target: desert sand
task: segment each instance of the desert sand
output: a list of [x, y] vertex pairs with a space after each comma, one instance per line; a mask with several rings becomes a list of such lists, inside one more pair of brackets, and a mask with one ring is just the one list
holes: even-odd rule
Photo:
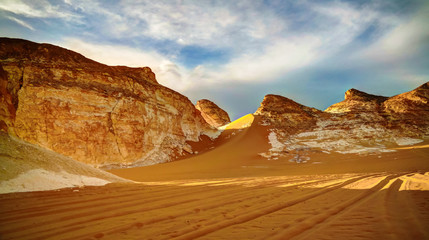
[[248, 115], [230, 124], [216, 141], [210, 144], [192, 144], [198, 153], [189, 158], [174, 162], [145, 167], [124, 169], [111, 169], [111, 173], [136, 182], [111, 183], [104, 186], [90, 186], [47, 191], [0, 194], [0, 239], [429, 239], [429, 146], [427, 141], [411, 146], [397, 148], [395, 152], [375, 154], [347, 154], [315, 152], [310, 154], [310, 161], [304, 164], [289, 162], [287, 158], [269, 160], [257, 154], [269, 149], [267, 127], [257, 123], [258, 117]]

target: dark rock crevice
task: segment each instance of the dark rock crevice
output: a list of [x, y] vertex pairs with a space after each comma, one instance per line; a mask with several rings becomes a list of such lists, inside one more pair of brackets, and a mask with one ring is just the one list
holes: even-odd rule
[[113, 106], [111, 110], [107, 114], [107, 121], [109, 133], [110, 131], [114, 136], [115, 141], [117, 148], [117, 149], [119, 153], [123, 160], [124, 158], [124, 156], [121, 150], [118, 139], [117, 132], [114, 125], [112, 118], [112, 112], [113, 114], [120, 101], [120, 99], [119, 98]]

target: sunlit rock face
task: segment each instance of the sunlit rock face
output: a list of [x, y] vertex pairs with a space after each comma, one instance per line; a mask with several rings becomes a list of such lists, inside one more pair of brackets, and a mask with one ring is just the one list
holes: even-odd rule
[[429, 82], [428, 82], [411, 91], [391, 97], [385, 97], [372, 95], [353, 89], [347, 91], [345, 95], [345, 100], [339, 103], [333, 105], [326, 109], [325, 112], [334, 113], [341, 113], [358, 118], [368, 119], [365, 121], [379, 124], [389, 130], [398, 130], [398, 134], [402, 134], [417, 137], [422, 137], [429, 134]]
[[335, 104], [331, 106], [325, 110], [326, 112], [335, 113], [358, 112], [370, 112], [379, 111], [380, 104], [385, 101], [387, 97], [372, 95], [355, 89], [351, 89], [345, 92], [345, 100], [341, 102]]
[[211, 135], [216, 131], [205, 122], [188, 98], [157, 83], [154, 74], [149, 67], [133, 68], [121, 66], [107, 66], [91, 60], [77, 53], [48, 44], [39, 44], [24, 40], [0, 38], [0, 90], [2, 94], [0, 112], [0, 128], [10, 134], [86, 163], [98, 166], [109, 165], [129, 165], [134, 164], [145, 165], [169, 161], [175, 156], [183, 153], [183, 148], [190, 148], [186, 141], [198, 141], [201, 134]]
[[263, 116], [262, 124], [267, 126], [270, 132], [268, 140], [273, 146], [268, 153], [262, 154], [271, 158], [284, 154], [292, 154], [292, 156], [297, 153], [317, 151], [347, 153], [373, 153], [389, 151], [389, 147], [414, 144], [421, 142], [429, 137], [429, 82], [413, 90], [393, 97], [385, 97], [368, 94], [354, 89], [348, 90], [345, 94], [345, 100], [331, 106], [323, 112], [297, 103], [287, 98], [275, 95], [266, 95], [260, 107], [254, 114]]
[[280, 128], [289, 133], [294, 133], [303, 130], [310, 129], [315, 126], [318, 116], [322, 114], [321, 111], [314, 108], [307, 107], [296, 102], [288, 98], [282, 96], [269, 94], [265, 96], [260, 106], [255, 113], [255, 115], [261, 115], [265, 120], [270, 122], [270, 124], [278, 128]]
[[381, 107], [384, 113], [390, 122], [392, 122], [392, 125], [402, 129], [407, 132], [415, 132], [423, 134], [429, 135], [429, 81], [412, 91], [397, 95], [390, 98], [383, 102]]
[[201, 113], [202, 116], [206, 121], [208, 123], [212, 126], [217, 128], [222, 126], [231, 122], [228, 113], [209, 100], [205, 99], [201, 99], [203, 100], [199, 100], [195, 106]]

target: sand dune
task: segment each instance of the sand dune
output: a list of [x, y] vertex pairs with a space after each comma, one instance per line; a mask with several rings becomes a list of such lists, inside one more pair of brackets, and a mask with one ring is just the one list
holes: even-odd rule
[[257, 154], [269, 150], [267, 125], [258, 124], [259, 118], [249, 115], [229, 125], [218, 139], [209, 147], [194, 145], [199, 154], [187, 159], [170, 163], [138, 168], [109, 170], [115, 174], [141, 183], [114, 183], [96, 187], [71, 188], [52, 191], [0, 194], [0, 239], [429, 239], [429, 150], [427, 141], [413, 147], [403, 147], [393, 152], [366, 155], [312, 152], [310, 161], [304, 164], [294, 163], [283, 157], [271, 161]]

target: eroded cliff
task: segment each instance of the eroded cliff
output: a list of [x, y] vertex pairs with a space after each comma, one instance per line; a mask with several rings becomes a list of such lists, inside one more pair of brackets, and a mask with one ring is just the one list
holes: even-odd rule
[[191, 148], [185, 141], [198, 141], [201, 134], [209, 135], [216, 134], [216, 130], [206, 123], [189, 99], [182, 95], [157, 83], [154, 74], [149, 67], [133, 68], [121, 66], [109, 66], [92, 61], [77, 53], [49, 44], [39, 44], [25, 40], [0, 38], [0, 89], [1, 93], [0, 124], [1, 129], [28, 142], [37, 144], [85, 163], [98, 166], [111, 165], [145, 165], [169, 161], [186, 152], [182, 150]]

